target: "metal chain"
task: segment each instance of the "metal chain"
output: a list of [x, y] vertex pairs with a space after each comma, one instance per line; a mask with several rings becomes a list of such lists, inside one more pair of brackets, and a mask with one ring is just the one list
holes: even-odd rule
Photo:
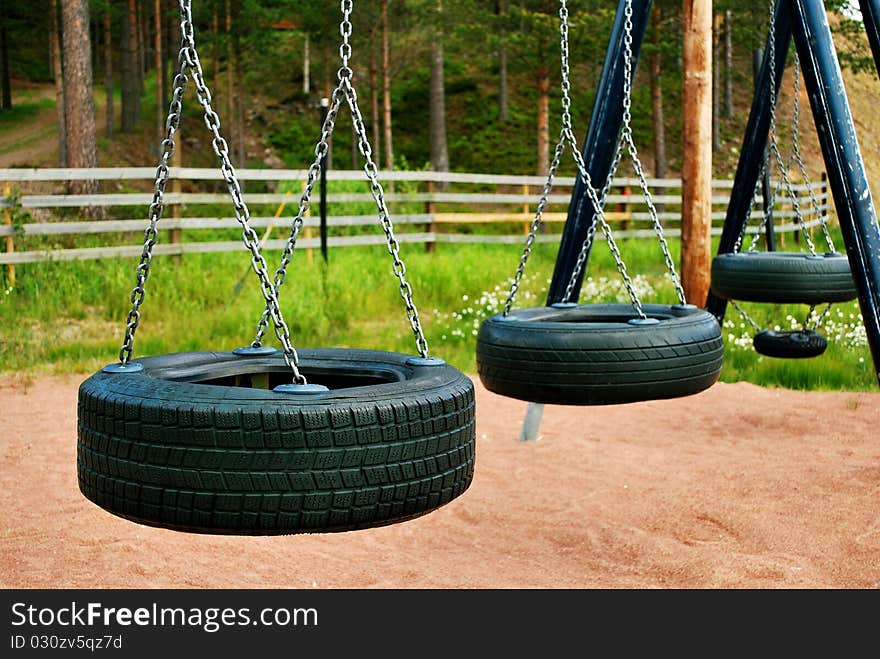
[[[597, 224], [601, 229], [633, 306], [640, 318], [646, 318], [642, 306], [610, 228], [606, 220], [603, 207], [604, 195], [602, 201], [598, 196], [573, 132], [571, 114], [569, 48], [569, 15], [566, 0], [560, 0], [560, 37], [561, 59], [562, 119], [562, 134], [569, 144], [579, 173], [583, 181], [589, 199], [592, 205], [596, 221], [588, 232], [577, 259], [575, 266], [561, 302], [569, 302], [576, 282], [585, 264], [587, 254], [593, 241]], [[614, 159], [619, 163], [619, 158]]]
[[560, 132], [560, 136], [555, 149], [553, 158], [550, 166], [547, 180], [544, 185], [543, 190], [538, 202], [535, 216], [531, 224], [521, 256], [518, 267], [514, 275], [508, 295], [502, 313], [504, 317], [508, 316], [519, 288], [538, 230], [543, 219], [543, 215], [561, 159], [565, 147], [566, 141], [564, 133]]
[[[748, 214], [736, 240], [732, 251], [736, 253], [740, 251], [742, 243], [746, 235], [749, 221], [755, 209], [759, 189], [767, 167], [766, 158], [762, 163], [749, 206]], [[757, 244], [760, 234], [758, 231], [753, 238], [748, 251], [752, 251]]]
[[[275, 273], [274, 280], [274, 289], [277, 297], [280, 288], [286, 280], [288, 267], [296, 247], [297, 240], [304, 223], [304, 218], [310, 207], [310, 200], [315, 185], [321, 174], [322, 163], [329, 150], [329, 140], [335, 127], [335, 122], [341, 102], [339, 97], [341, 89], [338, 85], [332, 92], [327, 114], [322, 126], [320, 139], [314, 150], [315, 160], [308, 169], [306, 187], [300, 199], [297, 213], [291, 225], [290, 233], [282, 254], [281, 263]], [[263, 312], [258, 324], [256, 337], [252, 343], [252, 347], [260, 347], [268, 325], [269, 311], [268, 306]]]
[[812, 325], [809, 324], [810, 319], [814, 313], [816, 305], [811, 305], [810, 309], [804, 322], [804, 330], [814, 330], [818, 329], [831, 310], [833, 303], [827, 303], [825, 309], [821, 312]]
[[[280, 267], [275, 271], [275, 294], [286, 279], [286, 271], [294, 252], [298, 235], [302, 227], [304, 214], [308, 210], [314, 185], [321, 172], [321, 162], [329, 147], [329, 140], [332, 135], [343, 95], [349, 107], [358, 141], [359, 150], [366, 160], [364, 168], [378, 212], [378, 217], [386, 238], [387, 249], [393, 260], [393, 272], [399, 282], [399, 292], [405, 304], [407, 318], [414, 335], [418, 352], [425, 359], [428, 355], [428, 346], [413, 297], [413, 291], [406, 278], [406, 267], [399, 254], [399, 246], [384, 196], [384, 190], [378, 180], [378, 167], [372, 157], [372, 150], [357, 99], [357, 94], [352, 82], [353, 72], [349, 64], [352, 53], [350, 41], [352, 30], [351, 16], [353, 9], [353, 0], [340, 0], [341, 15], [340, 32], [342, 39], [339, 49], [341, 65], [337, 72], [337, 85], [333, 92], [330, 105], [315, 152], [316, 158], [308, 172], [306, 188], [301, 197], [297, 215], [292, 224], [290, 235], [284, 250]], [[258, 333], [253, 345], [259, 346], [265, 329], [267, 308], [258, 325]]]
[[161, 144], [162, 152], [156, 172], [153, 198], [149, 210], [149, 224], [144, 234], [144, 244], [139, 264], [136, 270], [137, 282], [130, 296], [132, 307], [127, 315], [124, 339], [119, 355], [120, 364], [125, 367], [131, 359], [135, 334], [140, 322], [140, 307], [145, 297], [145, 284], [150, 272], [152, 257], [152, 249], [158, 238], [157, 224], [161, 217], [164, 206], [164, 194], [168, 177], [169, 163], [175, 149], [174, 136], [180, 125], [182, 109], [182, 99], [187, 79], [185, 74], [187, 62], [182, 48], [179, 56], [180, 68], [174, 79], [172, 95], [166, 122], [166, 135]]
[[632, 131], [632, 116], [631, 112], [632, 98], [633, 57], [632, 17], [633, 13], [632, 0], [627, 0], [625, 5], [624, 40], [624, 63], [622, 141], [626, 144], [633, 166], [639, 180], [639, 184], [649, 211], [653, 227], [664, 256], [666, 266], [678, 297], [681, 304], [686, 304], [685, 294], [673, 261], [669, 249], [647, 181], [639, 158]]
[[759, 332], [763, 331], [761, 327], [742, 309], [737, 302], [733, 300], [729, 300], [729, 302], [755, 331], [755, 332]]
[[796, 160], [801, 176], [807, 187], [813, 212], [819, 220], [822, 232], [830, 252], [835, 253], [835, 247], [827, 225], [827, 216], [822, 213], [804, 162], [802, 156], [799, 145], [799, 120], [800, 112], [799, 89], [800, 67], [799, 57], [795, 51], [793, 72], [794, 80], [793, 91], [794, 95], [793, 104], [792, 154]]
[[[784, 184], [792, 205], [796, 223], [803, 224], [803, 220], [799, 202], [788, 173], [788, 168], [782, 157], [778, 144], [776, 117], [777, 94], [775, 81], [776, 73], [775, 8], [775, 0], [770, 0], [769, 52], [768, 57], [770, 69], [770, 149], [779, 170], [780, 184]], [[811, 255], [816, 255], [814, 244], [807, 231], [802, 231]], [[775, 199], [775, 189], [765, 211], [765, 222], [767, 222]]]
[[134, 335], [139, 317], [138, 308], [144, 297], [144, 286], [149, 270], [153, 246], [156, 240], [156, 225], [160, 217], [163, 204], [162, 194], [167, 180], [167, 162], [174, 150], [173, 135], [179, 126], [183, 90], [186, 80], [186, 70], [193, 77], [197, 98], [204, 111], [204, 122], [213, 136], [212, 146], [221, 163], [220, 169], [233, 203], [236, 218], [242, 226], [242, 240], [251, 253], [251, 264], [259, 279], [276, 335], [284, 348], [284, 359], [293, 372], [294, 382], [306, 385], [306, 378], [298, 371], [298, 357], [291, 343], [289, 331], [278, 304], [276, 293], [268, 276], [266, 262], [260, 252], [258, 236], [249, 223], [249, 210], [242, 197], [241, 187], [229, 158], [227, 141], [220, 135], [220, 119], [211, 106], [211, 94], [204, 80], [201, 64], [196, 50], [192, 17], [191, 0], [179, 0], [180, 19], [182, 39], [179, 57], [180, 72], [175, 80], [175, 87], [167, 122], [168, 132], [163, 144], [163, 152], [157, 172], [156, 190], [150, 212], [150, 224], [146, 232], [144, 249], [138, 271], [138, 283], [132, 294], [133, 308], [129, 315], [125, 341], [120, 356], [123, 367], [131, 356]]

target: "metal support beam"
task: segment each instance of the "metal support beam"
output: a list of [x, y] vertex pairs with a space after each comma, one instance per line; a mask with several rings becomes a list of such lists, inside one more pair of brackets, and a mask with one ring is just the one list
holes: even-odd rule
[[[624, 62], [624, 35], [625, 0], [620, 0], [594, 102], [590, 124], [583, 148], [583, 157], [594, 187], [601, 189], [607, 179], [615, 151], [622, 121]], [[562, 300], [586, 236], [596, 220], [587, 192], [585, 183], [579, 174], [576, 180], [568, 210], [568, 216], [560, 242], [556, 263], [548, 294], [548, 305]], [[652, 0], [632, 0], [632, 34], [633, 70], [637, 64], [641, 47], [650, 19]], [[581, 272], [572, 293], [571, 300], [577, 300], [585, 272], [585, 267]]]
[[875, 376], [880, 384], [880, 228], [855, 131], [841, 71], [824, 6], [820, 0], [787, 0], [791, 10], [793, 35], [799, 56], [831, 190], [853, 277], [857, 290], [868, 341], [875, 368]]
[[[775, 229], [773, 221], [773, 208], [769, 207], [771, 198], [771, 184], [769, 172], [768, 161], [769, 155], [765, 147], [763, 160], [764, 166], [761, 184], [763, 208], [765, 215], [765, 238], [767, 251], [775, 251], [776, 247], [775, 242]], [[763, 59], [763, 51], [760, 47], [753, 52], [753, 73], [756, 86], [760, 78], [760, 70]]]
[[880, 0], [859, 0], [859, 4], [869, 43], [872, 51], [876, 69], [880, 76]]
[[544, 409], [544, 404], [531, 402], [528, 404], [519, 439], [521, 441], [535, 441], [540, 439], [540, 425]]
[[[774, 18], [775, 58], [775, 80], [770, 81], [769, 50], [770, 37], [764, 52], [755, 94], [746, 129], [720, 241], [718, 254], [733, 252], [736, 241], [749, 217], [754, 192], [768, 144], [770, 119], [770, 91], [773, 84], [778, 94], [792, 37], [790, 14], [785, 8], [788, 0], [780, 0], [776, 5]], [[716, 296], [710, 291], [705, 308], [723, 322], [728, 300]]]

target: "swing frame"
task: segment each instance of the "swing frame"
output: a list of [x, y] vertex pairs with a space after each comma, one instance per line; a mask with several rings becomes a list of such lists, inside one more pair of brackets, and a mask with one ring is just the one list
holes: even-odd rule
[[[771, 84], [780, 87], [790, 43], [794, 42], [801, 61], [803, 75], [848, 258], [854, 280], [878, 383], [880, 383], [880, 229], [825, 9], [821, 0], [776, 0], [774, 34], [776, 46], [775, 79], [770, 81], [769, 47], [765, 49], [717, 254], [730, 253], [747, 219], [769, 134]], [[622, 118], [623, 88], [624, 10], [625, 0], [620, 0], [582, 153], [589, 173], [593, 181], [604, 181], [609, 173]], [[588, 199], [584, 183], [579, 175], [569, 205], [547, 301], [548, 305], [561, 301], [576, 265], [577, 256], [587, 234], [597, 220]], [[633, 68], [636, 64], [651, 13], [652, 0], [632, 0]], [[859, 0], [875, 59], [880, 71], [880, 25], [880, 0]], [[710, 292], [705, 307], [722, 323], [728, 302]], [[571, 296], [577, 298], [586, 268], [581, 269]]]

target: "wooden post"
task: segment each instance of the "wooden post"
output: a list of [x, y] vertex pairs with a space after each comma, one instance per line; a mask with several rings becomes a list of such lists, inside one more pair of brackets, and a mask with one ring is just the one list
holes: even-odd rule
[[[312, 230], [308, 220], [311, 216], [310, 208], [305, 211], [303, 218], [303, 222], [304, 222], [302, 231], [305, 239], [311, 239], [312, 235]], [[306, 261], [309, 266], [313, 265], [314, 261], [313, 248], [305, 248], [306, 257]], [[304, 192], [306, 188], [306, 184], [305, 180], [302, 184], [302, 192]]]
[[[523, 205], [523, 214], [528, 217], [530, 214], [530, 205], [529, 201], [530, 195], [530, 187], [527, 183], [522, 186], [522, 191], [524, 196], [526, 200]], [[527, 219], [525, 223], [525, 228], [524, 233], [528, 235], [531, 225], [531, 220]]]
[[[432, 217], [425, 227], [426, 232], [432, 233], [437, 229], [433, 219], [433, 215], [435, 211], [435, 206], [432, 200], [425, 203], [425, 212]], [[431, 253], [435, 252], [436, 242], [433, 241], [425, 243], [425, 250], [427, 253]], [[427, 191], [429, 195], [433, 193], [435, 188], [433, 181], [427, 181]]]
[[[9, 288], [15, 288], [15, 265], [10, 262], [7, 266], [7, 282]], [[14, 250], [14, 240], [11, 234], [6, 237], [6, 252], [11, 254]], [[4, 209], [4, 216], [5, 224], [11, 227], [12, 223], [12, 213], [7, 205]], [[10, 193], [10, 188], [8, 183], [3, 183], [3, 192], [4, 198], [8, 200]]]
[[683, 99], [683, 141], [681, 278], [687, 301], [700, 307], [705, 306], [710, 284], [711, 250], [712, 134], [712, 0], [684, 0], [683, 59], [684, 64]]
[[[178, 132], [175, 136], [175, 149], [170, 161], [172, 167], [177, 168], [182, 167], [182, 152], [183, 142], [181, 134]], [[170, 231], [170, 243], [182, 243], [182, 228], [175, 228]], [[173, 176], [170, 181], [171, 185], [171, 192], [177, 194], [182, 193], [181, 181], [178, 176]], [[172, 218], [179, 219], [182, 217], [182, 203], [173, 203], [170, 209]], [[180, 263], [182, 259], [182, 255], [178, 254], [173, 256], [175, 263]]]

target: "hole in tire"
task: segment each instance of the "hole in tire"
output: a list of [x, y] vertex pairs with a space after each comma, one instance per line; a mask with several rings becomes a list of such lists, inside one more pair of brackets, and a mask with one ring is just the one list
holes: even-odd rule
[[[306, 378], [310, 384], [324, 385], [331, 390], [387, 384], [401, 381], [402, 377], [392, 371], [369, 371], [356, 369], [346, 370], [332, 370], [316, 368], [300, 367], [300, 371]], [[239, 387], [270, 390], [279, 385], [292, 383], [292, 372], [286, 368], [280, 369], [256, 369], [252, 371], [242, 371], [211, 377], [207, 374], [203, 377], [185, 378], [188, 383], [230, 387]]]

